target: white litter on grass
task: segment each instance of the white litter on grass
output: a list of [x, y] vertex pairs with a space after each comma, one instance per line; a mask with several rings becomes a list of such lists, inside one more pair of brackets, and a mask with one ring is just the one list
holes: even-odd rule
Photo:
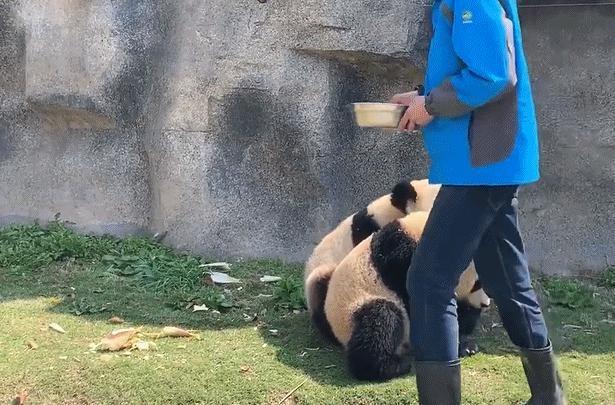
[[145, 341], [141, 340], [140, 340], [136, 342], [135, 342], [132, 347], [137, 350], [140, 351], [153, 351], [157, 349], [157, 346], [152, 342]]
[[231, 266], [229, 263], [225, 262], [216, 262], [214, 263], [201, 264], [199, 267], [206, 268], [221, 268], [230, 272]]
[[209, 272], [212, 281], [217, 284], [232, 284], [241, 283], [241, 280], [240, 280], [236, 278], [232, 277], [225, 273], [215, 272]]
[[205, 305], [194, 305], [193, 308], [193, 312], [203, 311], [207, 311], [210, 309]]
[[59, 324], [55, 323], [50, 323], [48, 326], [50, 329], [56, 332], [60, 333], [65, 334], [66, 332]]
[[281, 277], [276, 276], [264, 275], [264, 276], [260, 278], [260, 281], [264, 283], [276, 282], [281, 280]]

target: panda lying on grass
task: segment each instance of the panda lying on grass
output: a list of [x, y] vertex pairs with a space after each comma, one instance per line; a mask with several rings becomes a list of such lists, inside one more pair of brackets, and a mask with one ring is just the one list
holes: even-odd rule
[[311, 256], [306, 263], [304, 277], [304, 287], [308, 310], [313, 323], [320, 332], [331, 341], [336, 340], [324, 315], [324, 305], [329, 280], [334, 270], [353, 248], [373, 233], [379, 230], [385, 225], [414, 211], [429, 211], [440, 188], [440, 185], [430, 185], [426, 179], [408, 182], [404, 181], [396, 184], [391, 193], [378, 198], [361, 210], [346, 218], [316, 246]]
[[[313, 323], [326, 338], [344, 347], [351, 375], [363, 380], [385, 380], [407, 373], [410, 369], [409, 323], [407, 307], [406, 276], [411, 260], [439, 187], [423, 180], [398, 183], [391, 194], [379, 198], [362, 210], [346, 219], [321, 241], [306, 264], [305, 288], [309, 312]], [[460, 356], [471, 355], [476, 351], [475, 345], [466, 338], [473, 332], [483, 308], [488, 306], [490, 300], [480, 286], [473, 264], [461, 276], [456, 290], [460, 336]]]

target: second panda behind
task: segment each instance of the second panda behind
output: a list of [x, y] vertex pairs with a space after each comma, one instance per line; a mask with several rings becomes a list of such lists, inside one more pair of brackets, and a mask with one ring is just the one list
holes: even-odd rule
[[[429, 214], [425, 212], [414, 212], [387, 225], [355, 247], [344, 259], [334, 271], [329, 282], [324, 308], [326, 318], [335, 337], [345, 349], [349, 371], [357, 380], [384, 381], [410, 372], [411, 364], [409, 333], [408, 300], [406, 289], [406, 275]], [[489, 305], [489, 298], [480, 287], [475, 269], [471, 264], [463, 273], [456, 290], [460, 330], [460, 334], [471, 334], [477, 323], [483, 308]]]

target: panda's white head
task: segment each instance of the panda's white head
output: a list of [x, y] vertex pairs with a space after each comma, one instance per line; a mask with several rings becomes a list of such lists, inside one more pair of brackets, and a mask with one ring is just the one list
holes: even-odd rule
[[474, 285], [470, 291], [469, 295], [466, 296], [465, 299], [472, 307], [482, 309], [486, 308], [490, 306], [490, 298], [485, 292], [479, 280], [477, 280]]
[[441, 184], [430, 184], [427, 178], [420, 180], [414, 180], [410, 182], [410, 187], [414, 190], [415, 196], [414, 200], [409, 201], [409, 205], [406, 209], [408, 213], [415, 211], [430, 211], [437, 195], [441, 187]]
[[421, 180], [401, 181], [395, 185], [390, 195], [390, 204], [405, 214], [409, 214], [416, 211], [425, 211], [429, 212], [440, 189], [441, 185], [437, 184], [430, 184], [426, 178]]
[[368, 205], [366, 210], [366, 214], [373, 218], [380, 227], [384, 226], [392, 221], [403, 217], [413, 212], [420, 211], [430, 211], [433, 205], [434, 200], [440, 189], [440, 185], [429, 184], [427, 179], [422, 180], [402, 181], [394, 186], [391, 193], [377, 199]]
[[413, 207], [415, 206], [418, 196], [417, 191], [412, 183], [407, 181], [401, 181], [394, 186], [390, 195], [389, 196], [389, 203], [395, 208], [405, 215], [413, 211]]
[[369, 204], [366, 209], [366, 214], [375, 221], [378, 227], [382, 227], [396, 219], [404, 217], [407, 213], [412, 212], [417, 200], [417, 193], [409, 181], [402, 181], [395, 185], [391, 193], [380, 197]]

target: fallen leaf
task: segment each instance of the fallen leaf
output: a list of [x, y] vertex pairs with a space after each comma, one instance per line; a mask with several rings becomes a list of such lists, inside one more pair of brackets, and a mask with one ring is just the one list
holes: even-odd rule
[[121, 318], [116, 316], [112, 316], [108, 321], [109, 323], [114, 324], [123, 324], [125, 321]]
[[257, 298], [269, 298], [273, 297], [273, 295], [267, 294], [258, 294]]
[[181, 328], [169, 326], [163, 328], [162, 333], [158, 336], [163, 337], [192, 337], [197, 336], [197, 335], [186, 330]]
[[58, 356], [58, 359], [62, 360], [66, 360], [69, 358], [66, 356]]
[[281, 280], [281, 277], [275, 276], [265, 275], [259, 279], [261, 280], [260, 281], [265, 283], [276, 282]]
[[15, 397], [11, 403], [11, 405], [24, 405], [27, 398], [28, 398], [28, 394], [26, 390], [22, 390], [22, 391], [16, 398]]
[[67, 332], [58, 324], [56, 323], [51, 323], [47, 326], [49, 326], [49, 328], [59, 333], [61, 333], [63, 334]]
[[136, 336], [139, 330], [134, 328], [127, 329], [121, 329], [113, 331], [103, 338], [101, 342], [98, 344], [97, 349], [100, 351], [116, 351], [131, 347], [133, 340]]
[[210, 277], [213, 282], [217, 284], [232, 284], [241, 283], [241, 280], [232, 277], [225, 273], [215, 272], [210, 272]]
[[34, 350], [38, 349], [39, 345], [33, 340], [28, 340], [27, 342], [26, 340], [26, 344], [30, 349]]
[[231, 267], [229, 263], [225, 262], [216, 262], [214, 263], [202, 264], [198, 267], [207, 268], [220, 268], [230, 271]]
[[193, 308], [193, 312], [203, 311], [207, 311], [210, 309], [205, 305], [194, 305]]
[[240, 368], [240, 372], [243, 373], [249, 373], [251, 372], [251, 368], [248, 366], [241, 366]]

